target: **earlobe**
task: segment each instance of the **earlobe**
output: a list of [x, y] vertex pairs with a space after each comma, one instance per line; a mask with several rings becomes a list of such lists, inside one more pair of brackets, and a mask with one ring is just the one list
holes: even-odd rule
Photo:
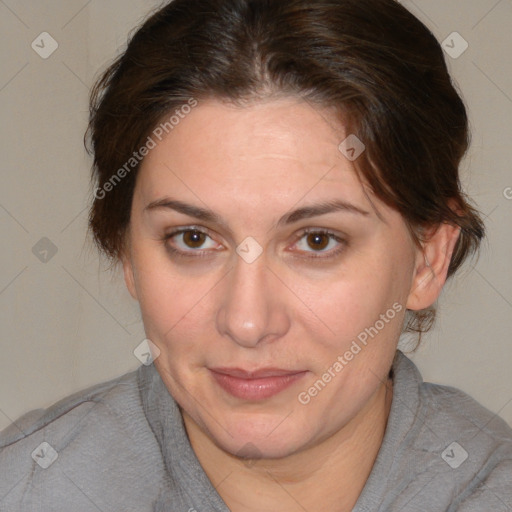
[[136, 290], [134, 273], [133, 264], [129, 255], [125, 254], [122, 258], [122, 263], [125, 283], [129, 292], [134, 299], [138, 300], [137, 292]]
[[414, 310], [421, 310], [430, 307], [438, 298], [446, 281], [449, 267], [454, 249], [460, 233], [460, 227], [444, 223], [432, 229], [426, 240], [418, 250], [416, 260], [415, 273], [407, 303], [407, 309]]

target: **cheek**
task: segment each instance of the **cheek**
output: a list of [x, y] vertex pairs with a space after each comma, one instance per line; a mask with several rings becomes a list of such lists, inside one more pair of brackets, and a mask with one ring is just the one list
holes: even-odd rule
[[317, 338], [311, 348], [316, 360], [314, 374], [303, 387], [303, 399], [309, 400], [310, 412], [317, 411], [326, 422], [338, 423], [338, 417], [353, 414], [376, 390], [385, 379], [393, 358], [401, 331], [405, 312], [404, 299], [405, 280], [402, 274], [396, 275], [394, 260], [373, 262], [369, 259], [358, 269], [365, 268], [357, 272], [355, 267], [346, 279], [331, 284], [321, 299], [317, 299], [316, 306], [324, 312], [322, 318], [329, 327], [329, 335]]
[[138, 250], [135, 260], [137, 291], [139, 303], [147, 337], [152, 341], [162, 350], [169, 352], [188, 350], [192, 347], [190, 341], [196, 339], [203, 331], [209, 315], [208, 308], [208, 298], [216, 281], [210, 276], [204, 275], [200, 278], [181, 274], [173, 270], [167, 259], [155, 255], [156, 251], [150, 251]]
[[322, 393], [323, 397], [316, 402], [316, 407], [324, 407], [327, 403], [333, 411], [339, 411], [338, 396], [367, 398], [385, 376], [393, 357], [402, 328], [403, 323], [409, 278], [404, 269], [407, 262], [391, 252], [392, 248], [387, 251], [379, 251], [376, 256], [361, 257], [347, 266], [345, 274], [322, 291], [316, 288], [309, 298], [314, 303], [329, 331], [326, 336], [317, 338], [315, 346], [311, 347], [316, 355], [315, 375], [309, 384], [314, 385], [315, 380], [329, 381], [329, 391]]
[[383, 314], [395, 319], [397, 306], [393, 309], [394, 304], [403, 305], [405, 297], [406, 284], [402, 276], [395, 272], [394, 264], [391, 260], [385, 269], [383, 261], [375, 262], [367, 259], [358, 266], [350, 269], [343, 278], [332, 282], [328, 288], [314, 290], [309, 299], [325, 322], [332, 334], [339, 335], [344, 341], [355, 339], [359, 334], [375, 324]]

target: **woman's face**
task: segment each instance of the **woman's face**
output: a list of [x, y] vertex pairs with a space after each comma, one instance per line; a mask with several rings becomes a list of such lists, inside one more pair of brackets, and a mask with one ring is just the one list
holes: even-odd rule
[[129, 249], [124, 260], [125, 277], [132, 295], [139, 300], [147, 336], [161, 351], [155, 363], [169, 391], [182, 407], [186, 423], [200, 428], [221, 448], [233, 454], [252, 451], [262, 457], [282, 457], [312, 446], [343, 428], [370, 403], [385, 380], [392, 361], [410, 294], [415, 285], [415, 267], [419, 254], [400, 215], [385, 205], [358, 181], [351, 162], [337, 147], [348, 136], [329, 113], [295, 99], [279, 99], [241, 108], [215, 101], [201, 102], [151, 150], [141, 165], [134, 194], [129, 232]]

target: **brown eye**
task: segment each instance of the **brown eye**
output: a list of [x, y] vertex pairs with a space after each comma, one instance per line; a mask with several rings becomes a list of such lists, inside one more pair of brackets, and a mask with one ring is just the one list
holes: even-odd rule
[[304, 257], [309, 258], [324, 258], [322, 259], [333, 258], [340, 255], [345, 248], [347, 244], [346, 240], [329, 231], [312, 229], [303, 231], [295, 245], [293, 251], [301, 253]]
[[188, 230], [183, 232], [182, 237], [183, 235], [183, 241], [186, 246], [190, 248], [198, 248], [202, 246], [205, 242], [207, 235], [201, 232], [192, 230]]
[[218, 250], [218, 246], [209, 234], [199, 229], [191, 228], [182, 228], [164, 236], [163, 239], [167, 250], [176, 256], [180, 255], [190, 257], [205, 257], [212, 254], [212, 250]]
[[330, 237], [323, 233], [311, 233], [307, 235], [307, 242], [310, 248], [317, 250], [321, 250], [325, 249], [328, 245], [330, 241]]

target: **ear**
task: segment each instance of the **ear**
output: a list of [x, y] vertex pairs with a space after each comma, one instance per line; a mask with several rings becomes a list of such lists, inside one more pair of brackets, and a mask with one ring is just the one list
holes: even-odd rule
[[123, 256], [121, 257], [123, 269], [125, 283], [129, 292], [134, 299], [138, 300], [137, 290], [135, 284], [134, 270], [132, 260], [130, 255], [128, 251], [124, 251]]
[[454, 249], [460, 233], [460, 228], [447, 223], [443, 223], [431, 229], [426, 240], [418, 250], [416, 259], [415, 272], [407, 303], [407, 309], [414, 310], [418, 310], [425, 309], [431, 306], [438, 298], [446, 281], [448, 270]]

